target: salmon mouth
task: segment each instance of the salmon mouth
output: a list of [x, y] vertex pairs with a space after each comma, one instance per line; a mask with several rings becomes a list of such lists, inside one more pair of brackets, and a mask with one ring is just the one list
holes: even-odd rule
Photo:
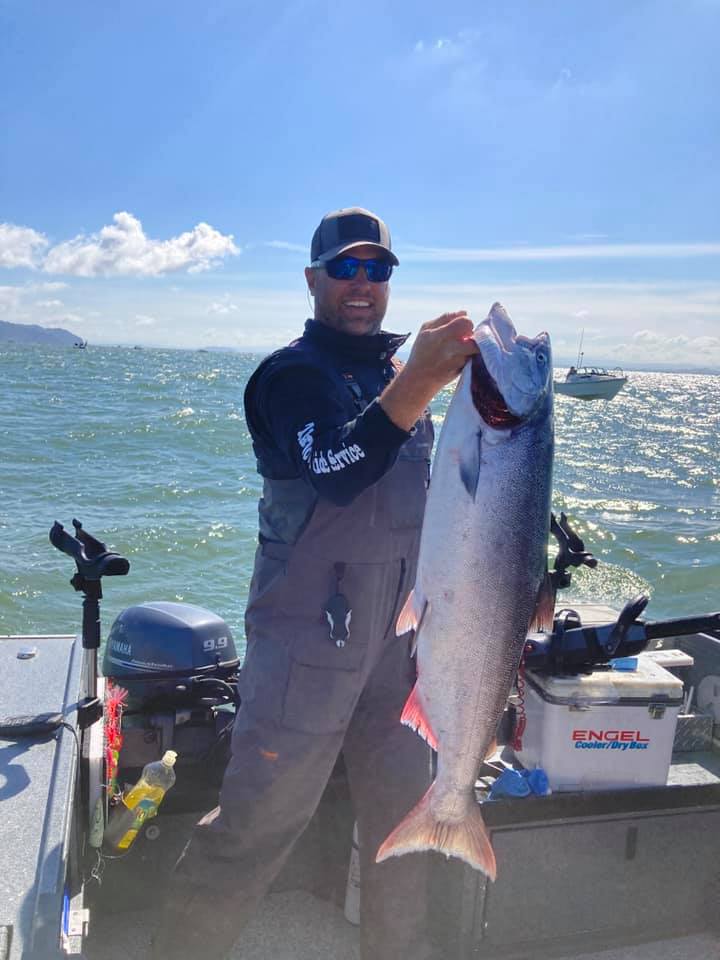
[[494, 379], [488, 370], [480, 352], [472, 356], [471, 381], [471, 394], [473, 403], [479, 415], [488, 426], [495, 429], [511, 429], [521, 424], [523, 419], [510, 411]]

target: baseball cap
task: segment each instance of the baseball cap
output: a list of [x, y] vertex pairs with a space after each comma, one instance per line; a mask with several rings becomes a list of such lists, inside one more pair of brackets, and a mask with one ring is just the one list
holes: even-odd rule
[[373, 213], [365, 209], [356, 207], [338, 209], [324, 216], [314, 233], [311, 244], [311, 261], [325, 262], [358, 246], [369, 245], [384, 253], [395, 266], [399, 264], [397, 257], [392, 253], [390, 233], [385, 223]]

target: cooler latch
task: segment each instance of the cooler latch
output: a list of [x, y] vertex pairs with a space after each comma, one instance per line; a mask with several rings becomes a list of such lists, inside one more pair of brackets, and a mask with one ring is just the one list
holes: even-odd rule
[[664, 717], [666, 710], [666, 704], [657, 702], [651, 702], [648, 707], [648, 711], [651, 719], [660, 719]]

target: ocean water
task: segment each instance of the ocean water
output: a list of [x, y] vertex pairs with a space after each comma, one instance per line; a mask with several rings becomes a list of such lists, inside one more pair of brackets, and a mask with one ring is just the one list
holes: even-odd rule
[[[242, 390], [259, 357], [229, 353], [90, 347], [86, 351], [4, 346], [0, 355], [0, 633], [70, 633], [79, 628], [82, 596], [69, 585], [75, 563], [50, 545], [47, 533], [56, 519], [72, 532], [71, 519], [77, 517], [88, 531], [131, 560], [129, 576], [103, 579], [103, 633], [123, 607], [148, 600], [179, 600], [204, 606], [226, 618], [243, 650], [243, 615], [254, 554], [259, 483], [243, 413]], [[599, 562], [597, 569], [574, 571], [572, 586], [561, 595], [566, 606], [585, 599], [617, 606], [641, 592], [652, 596], [646, 615], [653, 619], [720, 611], [720, 376], [630, 372], [628, 385], [611, 403], [556, 397], [556, 449], [553, 508], [565, 511]], [[436, 399], [432, 410], [439, 427], [450, 396], [447, 390]]]

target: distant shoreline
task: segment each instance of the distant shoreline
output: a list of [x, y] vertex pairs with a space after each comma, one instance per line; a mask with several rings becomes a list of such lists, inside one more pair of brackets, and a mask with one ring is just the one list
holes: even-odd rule
[[[234, 354], [262, 358], [277, 348], [276, 346], [239, 348], [235, 347], [187, 347], [138, 344], [106, 343], [95, 342], [89, 345], [90, 350], [107, 349], [153, 351], [214, 354]], [[711, 376], [720, 376], [720, 369], [707, 367], [690, 367], [686, 365], [660, 364], [626, 366], [616, 360], [599, 360], [594, 366], [613, 367], [621, 366], [626, 374], [639, 373], [672, 373]], [[66, 349], [75, 347], [76, 343], [38, 342], [19, 342], [0, 337], [0, 350], [4, 345], [24, 348], [47, 347]], [[566, 371], [575, 361], [571, 360], [561, 360], [555, 364], [556, 372]], [[77, 342], [84, 342], [82, 338], [71, 335]], [[404, 358], [409, 354], [405, 351]]]

